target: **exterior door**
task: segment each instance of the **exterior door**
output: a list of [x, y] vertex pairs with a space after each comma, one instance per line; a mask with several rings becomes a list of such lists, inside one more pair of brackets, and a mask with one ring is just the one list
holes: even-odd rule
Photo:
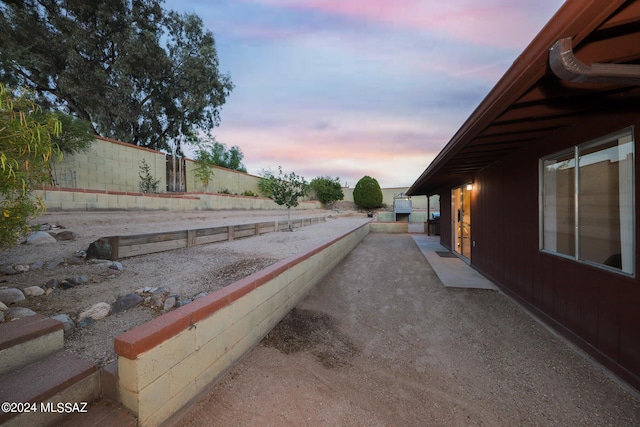
[[464, 187], [459, 187], [452, 190], [452, 232], [453, 238], [452, 247], [457, 253], [470, 260], [471, 256], [471, 191]]

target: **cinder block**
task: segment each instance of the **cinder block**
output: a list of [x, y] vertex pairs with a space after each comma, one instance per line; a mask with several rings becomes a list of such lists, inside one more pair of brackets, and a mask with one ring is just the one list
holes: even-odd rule
[[207, 318], [200, 321], [196, 324], [196, 349], [199, 349], [216, 337], [232, 324], [231, 306], [227, 306], [216, 312]]
[[75, 192], [77, 193], [73, 193], [73, 201], [76, 202], [82, 203], [93, 202], [97, 202], [97, 194], [93, 193]]
[[138, 399], [138, 417], [141, 422], [148, 418], [170, 403], [171, 397], [169, 374], [167, 373], [158, 378], [153, 382], [149, 384], [139, 392]]
[[171, 384], [172, 394], [186, 387], [189, 383], [194, 382], [200, 375], [204, 371], [218, 359], [218, 350], [219, 344], [216, 340], [212, 340], [192, 353], [189, 357], [186, 358], [169, 371]]
[[62, 210], [67, 211], [86, 211], [87, 209], [87, 203], [71, 202], [62, 202], [61, 205]]
[[161, 344], [140, 355], [136, 360], [137, 381], [137, 386], [140, 391], [153, 382], [161, 375], [169, 371], [181, 361], [188, 357], [195, 349], [195, 331], [187, 329], [172, 337]]
[[156, 426], [160, 425], [187, 404], [197, 395], [197, 391], [195, 383], [190, 383], [188, 386], [181, 390], [178, 394], [173, 396], [171, 400], [164, 405], [155, 413], [149, 417], [143, 420], [139, 420], [139, 425], [143, 427], [150, 426]]

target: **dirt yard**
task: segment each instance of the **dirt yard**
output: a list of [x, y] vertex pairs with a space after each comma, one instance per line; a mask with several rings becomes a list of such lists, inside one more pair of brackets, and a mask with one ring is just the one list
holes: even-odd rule
[[[286, 211], [270, 211], [134, 212], [97, 212], [51, 213], [36, 219], [35, 223], [55, 226], [51, 232], [72, 231], [76, 236], [75, 240], [35, 246], [23, 244], [11, 250], [0, 253], [0, 267], [41, 264], [42, 266], [20, 274], [0, 275], [0, 287], [23, 289], [32, 286], [42, 287], [53, 279], [61, 282], [69, 278], [85, 277], [87, 282], [68, 289], [57, 287], [48, 290], [46, 295], [28, 297], [14, 304], [48, 316], [67, 314], [75, 321], [80, 312], [100, 302], [111, 304], [119, 298], [142, 288], [165, 288], [164, 297], [175, 296], [177, 300], [191, 299], [199, 294], [212, 292], [275, 262], [339, 235], [354, 224], [366, 222], [365, 214], [338, 215], [333, 211], [316, 210], [292, 212], [292, 217], [327, 216], [327, 221], [286, 232], [269, 233], [260, 236], [129, 258], [120, 260], [123, 268], [119, 271], [109, 268], [104, 264], [92, 264], [79, 257], [91, 242], [101, 237], [200, 228], [274, 220], [286, 221]], [[161, 314], [164, 307], [156, 307], [147, 302], [126, 311], [108, 316], [84, 327], [78, 327], [65, 336], [65, 348], [100, 364], [107, 363], [114, 359], [113, 344], [114, 337]]]

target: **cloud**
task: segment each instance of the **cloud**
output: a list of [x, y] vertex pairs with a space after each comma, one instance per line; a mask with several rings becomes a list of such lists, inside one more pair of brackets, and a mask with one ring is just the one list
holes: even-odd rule
[[480, 45], [488, 45], [496, 47], [521, 49], [528, 44], [540, 29], [539, 23], [545, 19], [550, 18], [563, 2], [562, 0], [530, 2], [499, 0], [452, 0], [444, 1], [422, 0], [405, 0], [399, 1], [375, 0], [249, 0], [252, 2], [273, 7], [312, 13], [317, 13], [348, 18], [355, 21], [363, 21], [392, 27], [417, 29], [426, 32], [439, 34], [444, 37]]

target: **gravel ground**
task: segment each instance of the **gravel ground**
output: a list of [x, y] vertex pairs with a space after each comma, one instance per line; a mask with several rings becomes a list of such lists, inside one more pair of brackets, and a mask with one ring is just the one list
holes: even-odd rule
[[640, 398], [605, 374], [600, 366], [587, 359], [532, 318], [510, 299], [498, 291], [444, 288], [410, 236], [372, 233], [368, 235], [291, 313], [218, 384], [175, 423], [179, 426], [455, 426], [640, 426]]
[[[103, 265], [94, 265], [83, 261], [78, 265], [63, 264], [54, 268], [47, 268], [46, 264], [57, 257], [72, 258], [77, 251], [87, 249], [89, 243], [100, 237], [199, 228], [275, 220], [286, 220], [286, 211], [217, 211], [176, 213], [172, 212], [91, 212], [53, 213], [37, 219], [37, 223], [54, 224], [79, 235], [76, 240], [39, 246], [21, 245], [14, 249], [0, 253], [0, 265], [30, 264], [36, 261], [43, 261], [45, 268], [16, 275], [0, 276], [0, 286], [24, 288], [30, 286], [39, 286], [54, 278], [59, 280], [82, 275], [90, 279], [87, 284], [37, 297], [30, 297], [14, 305], [26, 307], [45, 315], [69, 314], [74, 319], [79, 312], [99, 302], [113, 303], [116, 299], [144, 287], [161, 287], [182, 298], [191, 298], [202, 292], [210, 293], [277, 261], [324, 242], [367, 220], [366, 216], [357, 214], [339, 215], [332, 211], [314, 210], [292, 213], [292, 218], [301, 217], [327, 216], [327, 221], [286, 232], [270, 233], [228, 242], [217, 243], [123, 259], [123, 272], [115, 274]], [[100, 364], [107, 363], [114, 359], [113, 344], [114, 337], [161, 314], [161, 310], [141, 305], [125, 312], [113, 314], [86, 327], [77, 329], [65, 337], [65, 348]]]

